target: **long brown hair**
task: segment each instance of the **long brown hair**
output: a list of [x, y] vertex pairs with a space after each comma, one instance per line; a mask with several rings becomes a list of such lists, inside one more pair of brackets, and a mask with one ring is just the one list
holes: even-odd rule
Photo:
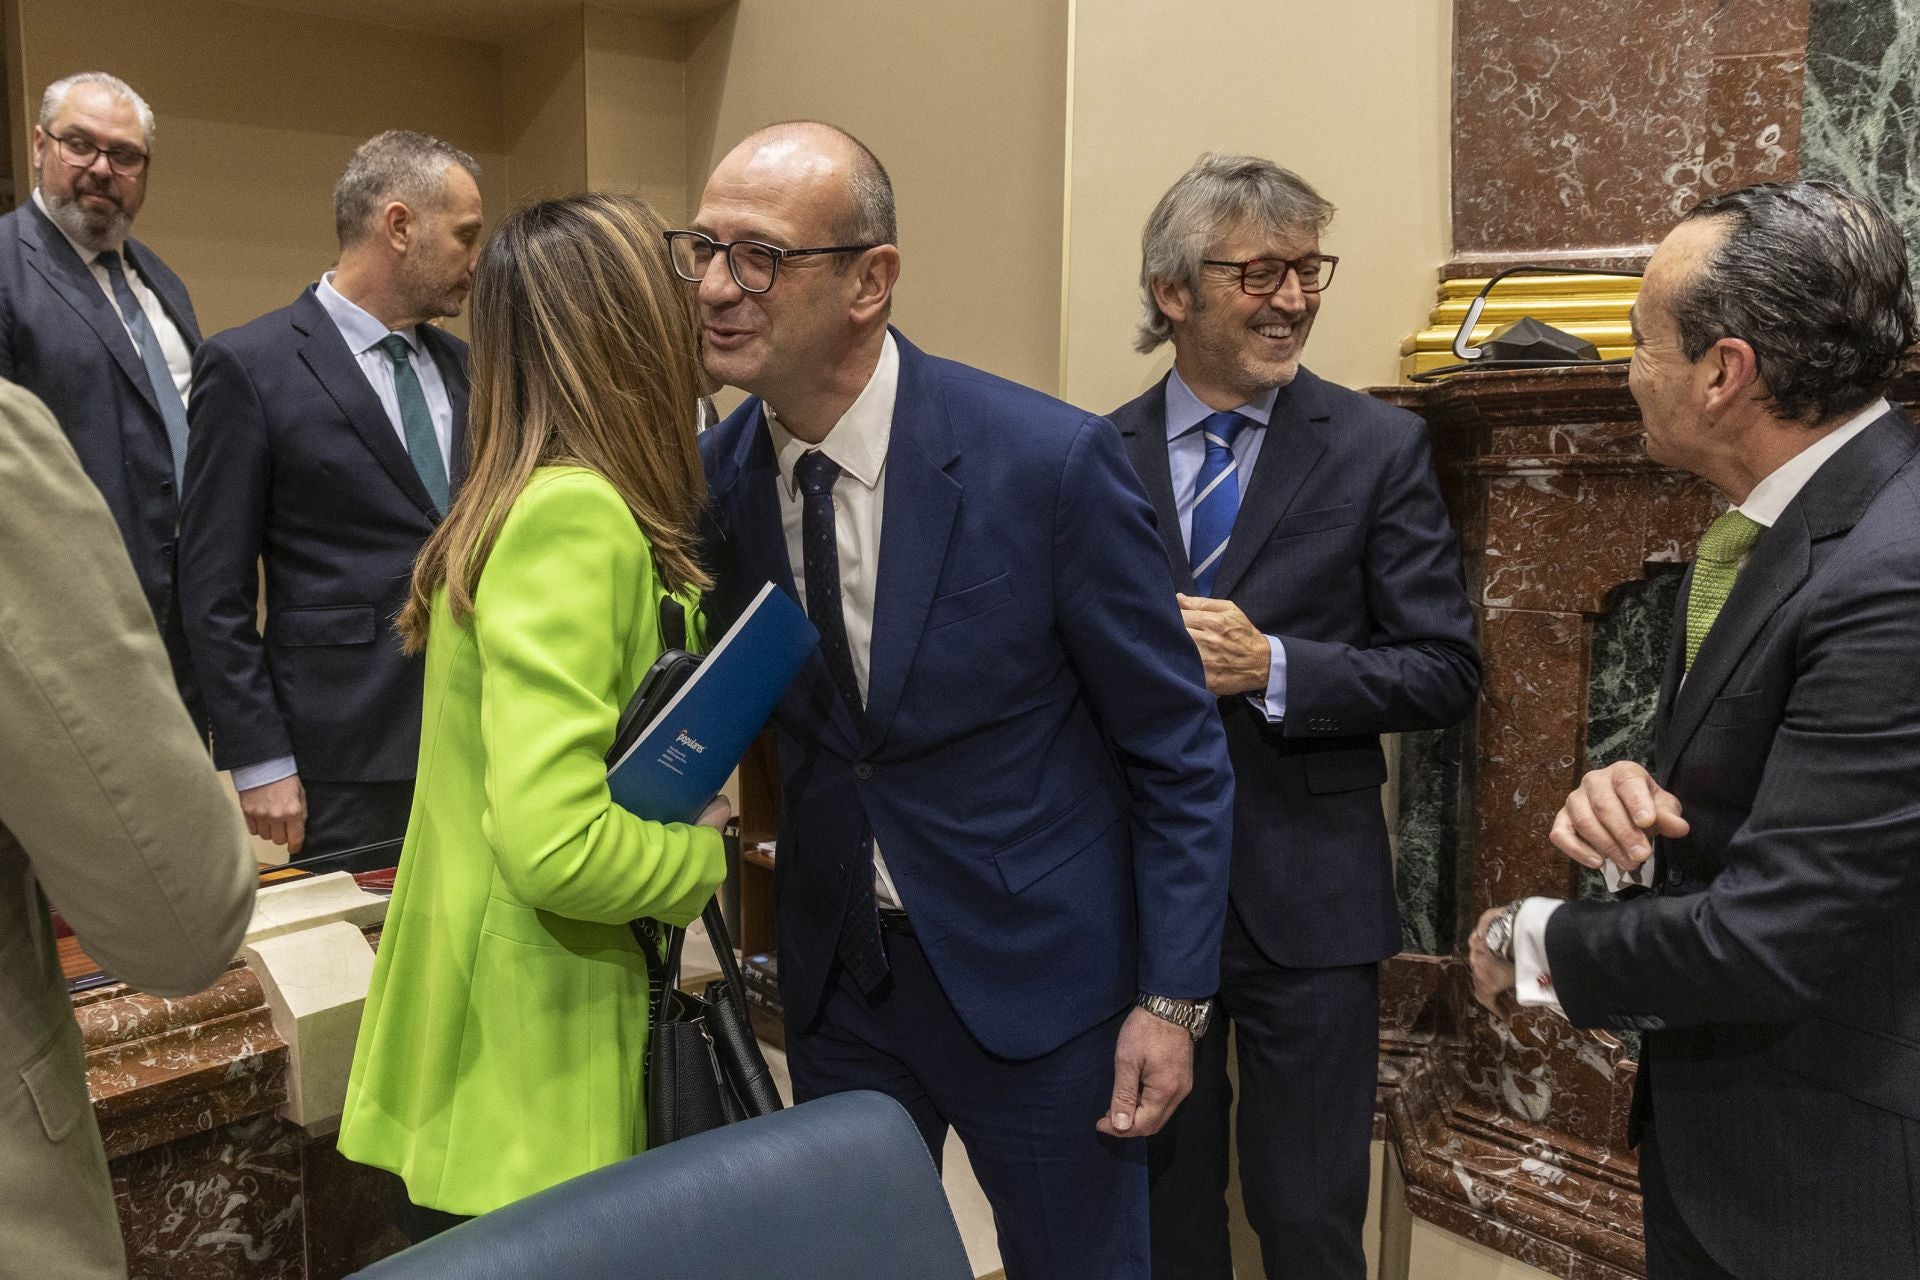
[[535, 204], [511, 214], [493, 233], [479, 258], [472, 298], [471, 396], [466, 437], [472, 462], [460, 495], [415, 562], [409, 599], [396, 623], [409, 654], [426, 645], [432, 595], [444, 582], [453, 618], [463, 625], [472, 615], [474, 592], [505, 516], [537, 467], [568, 463], [595, 470], [618, 490], [650, 543], [655, 571], [669, 590], [711, 585], [694, 553], [696, 523], [707, 494], [693, 424], [704, 387], [692, 294], [669, 269], [660, 217], [637, 197], [588, 193]]

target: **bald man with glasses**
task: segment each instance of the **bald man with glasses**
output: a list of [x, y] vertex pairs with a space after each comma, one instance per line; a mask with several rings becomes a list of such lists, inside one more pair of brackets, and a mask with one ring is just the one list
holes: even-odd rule
[[192, 353], [202, 340], [186, 287], [152, 250], [129, 236], [146, 196], [154, 136], [153, 111], [126, 82], [102, 72], [82, 72], [49, 85], [32, 136], [35, 187], [30, 198], [0, 220], [0, 375], [30, 389], [50, 407], [115, 519], [149, 608], [164, 638], [177, 688], [204, 737], [206, 723], [182, 625], [175, 569]]

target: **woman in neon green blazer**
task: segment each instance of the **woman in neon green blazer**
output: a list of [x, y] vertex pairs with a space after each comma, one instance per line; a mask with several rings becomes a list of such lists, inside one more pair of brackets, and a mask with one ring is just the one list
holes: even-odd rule
[[469, 477], [446, 519], [422, 551], [399, 628], [410, 649], [426, 648], [424, 713], [417, 790], [360, 1032], [338, 1140], [344, 1156], [400, 1174], [414, 1205], [458, 1216], [479, 1214], [645, 1148], [640, 1082], [647, 1031], [648, 971], [626, 922], [647, 915], [684, 925], [696, 917], [723, 877], [721, 800], [695, 826], [644, 821], [611, 803], [603, 766], [620, 711], [661, 649], [659, 601], [672, 592], [691, 610], [707, 578], [693, 557], [695, 521], [706, 496], [690, 412], [703, 390], [690, 297], [667, 267], [660, 219], [640, 200], [589, 194], [532, 206], [507, 218], [479, 257], [474, 288]]

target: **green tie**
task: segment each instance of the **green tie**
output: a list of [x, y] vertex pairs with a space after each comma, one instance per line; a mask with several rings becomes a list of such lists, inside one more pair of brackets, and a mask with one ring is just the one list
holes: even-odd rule
[[406, 447], [418, 474], [437, 510], [444, 514], [449, 506], [449, 488], [446, 470], [428, 406], [417, 375], [410, 362], [411, 348], [402, 334], [390, 334], [378, 344], [393, 362], [396, 394]]
[[1686, 667], [1690, 671], [1698, 651], [1728, 598], [1739, 571], [1741, 561], [1766, 527], [1736, 509], [1729, 509], [1713, 521], [1699, 543], [1688, 600], [1686, 627]]

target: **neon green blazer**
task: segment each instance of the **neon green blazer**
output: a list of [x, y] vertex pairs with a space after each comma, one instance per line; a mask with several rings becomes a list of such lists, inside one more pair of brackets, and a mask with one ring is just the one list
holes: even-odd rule
[[646, 539], [612, 485], [588, 469], [552, 467], [537, 471], [509, 512], [478, 584], [469, 626], [454, 623], [441, 590], [431, 610], [418, 776], [407, 834], [358, 1039], [337, 1145], [347, 1158], [398, 1173], [415, 1203], [454, 1214], [477, 1215], [645, 1149], [645, 1120], [640, 1100], [648, 989], [645, 962], [625, 923], [644, 915], [684, 924], [696, 917], [725, 874], [721, 837], [711, 828], [643, 821], [611, 803], [603, 765], [620, 711], [659, 652], [658, 583]]

